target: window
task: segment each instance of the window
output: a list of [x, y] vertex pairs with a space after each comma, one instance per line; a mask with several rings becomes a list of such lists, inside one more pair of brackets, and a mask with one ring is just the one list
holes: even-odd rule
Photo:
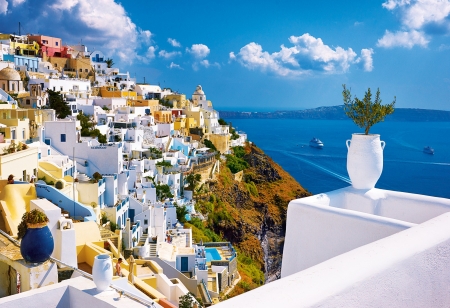
[[59, 42], [55, 42], [55, 45], [58, 46], [59, 46]]
[[85, 69], [86, 74], [88, 71], [88, 69]]
[[148, 225], [148, 220], [146, 219], [144, 219], [144, 225]]
[[63, 87], [61, 85], [60, 90], [61, 91], [63, 91]]
[[48, 44], [48, 41], [46, 40], [42, 40], [43, 45], [44, 44]]
[[66, 134], [61, 134], [61, 142], [66, 142]]
[[27, 174], [26, 170], [23, 170], [23, 176], [22, 180], [25, 181], [27, 180]]
[[25, 129], [23, 129], [22, 134], [22, 139], [25, 139]]
[[81, 67], [79, 70], [79, 72], [82, 72], [83, 71]]
[[56, 91], [56, 87], [53, 87], [53, 91]]
[[[28, 105], [30, 105], [30, 100], [28, 98], [26, 101], [27, 106]], [[34, 94], [34, 96], [35, 96], [35, 95]]]

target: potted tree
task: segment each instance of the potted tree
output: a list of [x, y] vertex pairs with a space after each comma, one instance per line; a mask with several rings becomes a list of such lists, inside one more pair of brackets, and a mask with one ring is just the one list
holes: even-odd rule
[[49, 220], [46, 214], [36, 209], [24, 213], [21, 222], [18, 227], [18, 239], [21, 239], [21, 243], [20, 250], [23, 257], [27, 262], [34, 263], [39, 263], [47, 261], [52, 253], [54, 248], [54, 244], [53, 237], [47, 225]]
[[372, 189], [375, 185], [381, 175], [383, 167], [383, 150], [385, 145], [385, 141], [380, 141], [380, 135], [376, 134], [369, 134], [370, 128], [375, 124], [383, 121], [386, 116], [394, 112], [394, 106], [396, 102], [396, 97], [391, 104], [382, 105], [379, 88], [377, 91], [373, 102], [370, 88], [366, 91], [363, 99], [361, 100], [356, 97], [352, 98], [350, 90], [344, 84], [342, 93], [344, 102], [344, 110], [346, 114], [355, 124], [364, 129], [364, 134], [352, 134], [352, 139], [345, 141], [348, 149], [347, 162], [347, 168], [353, 187], [357, 189]]

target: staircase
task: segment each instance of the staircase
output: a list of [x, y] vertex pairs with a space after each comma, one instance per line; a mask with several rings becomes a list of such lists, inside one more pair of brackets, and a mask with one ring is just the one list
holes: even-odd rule
[[202, 300], [204, 305], [207, 307], [212, 305], [212, 300], [208, 290], [203, 280], [202, 281], [201, 283], [197, 285], [198, 294], [199, 294]]
[[150, 247], [150, 257], [157, 257], [157, 243], [149, 243]]
[[165, 151], [168, 152], [171, 145], [172, 140], [172, 136], [169, 136], [169, 139], [166, 145]]
[[82, 173], [78, 173], [77, 175], [77, 179], [81, 182], [88, 182], [90, 179], [86, 174]]
[[148, 237], [148, 234], [142, 234], [139, 241], [138, 246], [144, 246]]

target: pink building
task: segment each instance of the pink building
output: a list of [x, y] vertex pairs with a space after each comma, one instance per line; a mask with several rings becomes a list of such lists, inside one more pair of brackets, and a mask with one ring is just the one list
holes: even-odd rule
[[41, 48], [39, 52], [40, 56], [44, 56], [44, 52], [48, 57], [63, 57], [62, 53], [63, 51], [62, 41], [60, 38], [56, 38], [48, 36], [40, 35], [31, 35], [27, 37], [29, 38], [29, 40], [37, 42], [40, 46]]

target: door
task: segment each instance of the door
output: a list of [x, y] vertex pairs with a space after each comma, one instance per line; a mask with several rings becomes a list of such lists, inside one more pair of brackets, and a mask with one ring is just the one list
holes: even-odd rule
[[188, 270], [188, 257], [181, 257], [181, 272], [187, 272]]

